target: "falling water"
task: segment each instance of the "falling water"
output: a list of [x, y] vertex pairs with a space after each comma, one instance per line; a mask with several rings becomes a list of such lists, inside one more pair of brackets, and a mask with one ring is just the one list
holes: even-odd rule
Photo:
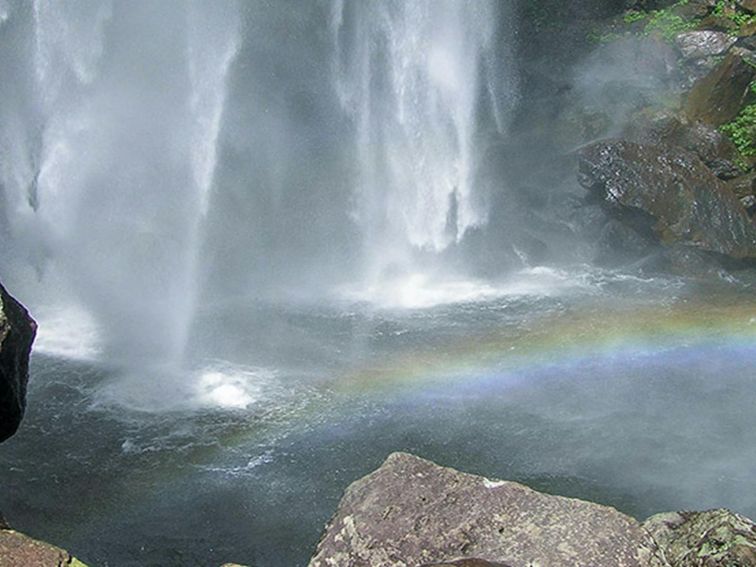
[[[352, 281], [376, 283], [399, 272], [423, 278], [430, 258], [437, 273], [446, 268], [445, 250], [462, 241], [471, 228], [486, 224], [489, 186], [498, 180], [482, 180], [480, 161], [491, 139], [504, 137], [516, 90], [509, 2], [450, 0], [309, 3], [293, 9], [287, 4], [188, 1], [134, 2], [37, 0], [27, 4], [1, 3], [3, 71], [19, 80], [1, 85], [0, 168], [6, 231], [13, 243], [7, 276], [43, 321], [40, 347], [58, 344], [49, 334], [63, 321], [60, 336], [98, 338], [101, 359], [126, 367], [183, 367], [199, 307], [254, 300], [286, 289], [320, 295]], [[481, 288], [454, 281], [441, 295], [475, 297]], [[51, 350], [88, 353], [92, 348], [66, 345]]]
[[37, 270], [43, 280], [61, 282], [104, 333], [106, 359], [117, 364], [162, 365], [176, 363], [181, 358], [197, 295], [197, 255], [215, 170], [217, 141], [224, 107], [226, 79], [239, 44], [239, 18], [235, 2], [212, 3], [146, 2], [125, 3], [35, 0], [29, 15], [21, 5], [10, 17], [33, 30], [33, 42], [18, 65], [32, 64], [29, 91], [20, 93], [35, 101], [30, 107], [13, 109], [20, 118], [3, 126], [3, 180], [7, 213], [17, 240], [29, 242], [25, 235], [35, 234]]
[[414, 2], [397, 1], [356, 3], [340, 1], [333, 4], [331, 28], [334, 37], [336, 88], [342, 107], [353, 117], [359, 165], [358, 194], [354, 215], [364, 231], [370, 272], [377, 277], [387, 269], [406, 268], [416, 250], [437, 253], [462, 239], [468, 229], [484, 224], [487, 218], [486, 195], [479, 189], [477, 175], [484, 137], [479, 126], [482, 115], [488, 117], [501, 134], [506, 127], [506, 116], [514, 95], [514, 73], [506, 68], [507, 48], [496, 41], [508, 22], [508, 3], [485, 0], [422, 0]]

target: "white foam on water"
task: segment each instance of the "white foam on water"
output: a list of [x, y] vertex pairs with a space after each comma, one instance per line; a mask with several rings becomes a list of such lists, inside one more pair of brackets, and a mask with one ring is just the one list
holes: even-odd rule
[[199, 466], [200, 469], [208, 472], [215, 473], [230, 477], [241, 477], [253, 474], [258, 467], [274, 462], [273, 450], [268, 450], [263, 453], [249, 458], [244, 464], [236, 466]]
[[116, 376], [112, 381], [100, 388], [94, 397], [94, 407], [119, 407], [134, 411], [150, 413], [198, 411], [215, 409], [232, 411], [248, 410], [268, 397], [268, 391], [274, 383], [274, 372], [265, 369], [237, 366], [222, 362], [218, 362], [199, 369], [183, 370], [157, 367], [145, 369], [138, 374]]
[[33, 314], [38, 324], [38, 331], [33, 347], [34, 352], [75, 360], [92, 361], [97, 360], [101, 353], [100, 336], [100, 331], [95, 321], [87, 311], [79, 307], [71, 305], [64, 307], [42, 308]]
[[527, 296], [546, 297], [557, 295], [576, 289], [588, 289], [594, 286], [586, 278], [574, 276], [567, 272], [551, 268], [535, 267], [522, 270], [508, 278], [494, 281], [470, 278], [460, 279], [434, 276], [424, 273], [415, 273], [381, 281], [364, 287], [347, 287], [339, 290], [341, 297], [349, 301], [364, 302], [383, 309], [424, 309], [445, 305], [488, 301], [505, 297], [523, 297]]

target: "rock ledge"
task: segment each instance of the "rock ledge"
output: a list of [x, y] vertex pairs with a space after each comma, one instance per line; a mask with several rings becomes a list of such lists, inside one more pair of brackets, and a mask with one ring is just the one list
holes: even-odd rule
[[393, 453], [378, 470], [349, 486], [310, 563], [310, 567], [407, 567], [441, 565], [544, 567], [742, 567], [756, 565], [756, 526], [749, 520], [724, 510], [655, 516], [646, 525], [609, 507], [574, 499], [540, 493], [518, 483], [494, 480], [460, 472], [405, 453]]

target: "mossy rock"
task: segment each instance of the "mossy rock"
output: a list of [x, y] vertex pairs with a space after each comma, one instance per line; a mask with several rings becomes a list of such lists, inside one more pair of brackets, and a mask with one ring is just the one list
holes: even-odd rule
[[756, 525], [749, 519], [724, 509], [701, 512], [677, 512], [655, 515], [642, 524], [652, 535], [659, 546], [663, 550], [666, 560], [674, 567], [751, 567], [756, 565]]

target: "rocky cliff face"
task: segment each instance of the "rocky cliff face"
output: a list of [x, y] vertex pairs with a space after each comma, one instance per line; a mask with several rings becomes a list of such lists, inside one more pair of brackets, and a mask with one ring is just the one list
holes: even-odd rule
[[643, 145], [621, 140], [610, 140], [588, 146], [580, 152], [579, 181], [600, 202], [609, 214], [631, 226], [641, 234], [648, 234], [667, 246], [677, 244], [736, 259], [756, 260], [756, 228], [736, 196], [695, 154], [677, 147], [662, 145]]
[[0, 442], [5, 440], [15, 433], [24, 414], [28, 376], [29, 357], [36, 332], [36, 324], [24, 307], [9, 294], [0, 283]]
[[756, 565], [756, 526], [749, 520], [724, 510], [699, 513], [677, 513], [655, 516], [643, 524], [611, 508], [579, 500], [543, 494], [516, 483], [488, 479], [443, 467], [409, 454], [395, 453], [376, 471], [352, 484], [347, 490], [310, 563], [310, 567], [405, 567], [454, 565], [472, 567], [502, 566], [517, 567], [744, 567]]

